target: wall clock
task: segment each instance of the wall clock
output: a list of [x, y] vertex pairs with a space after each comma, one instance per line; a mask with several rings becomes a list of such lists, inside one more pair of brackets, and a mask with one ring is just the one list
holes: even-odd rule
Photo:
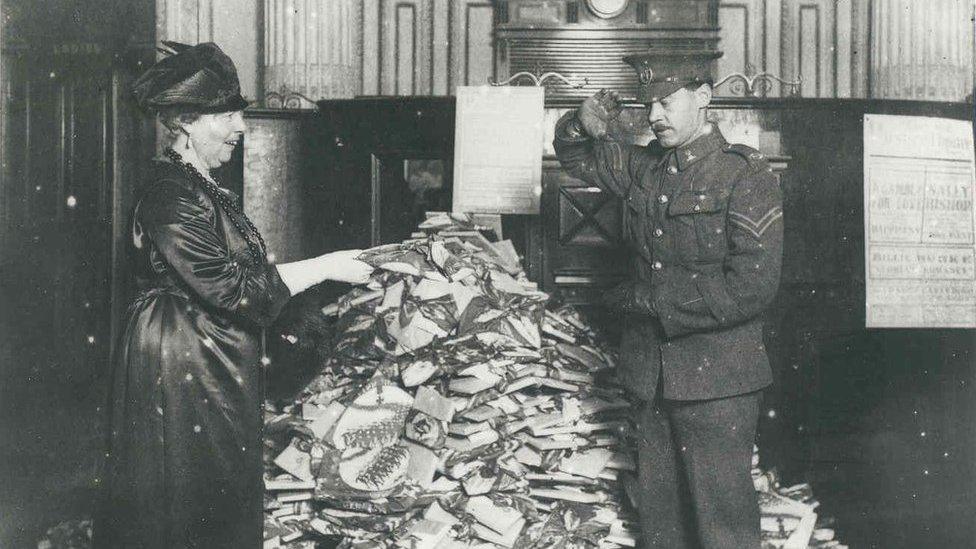
[[623, 13], [629, 4], [629, 0], [586, 0], [587, 6], [592, 13], [598, 17], [606, 19], [615, 17]]

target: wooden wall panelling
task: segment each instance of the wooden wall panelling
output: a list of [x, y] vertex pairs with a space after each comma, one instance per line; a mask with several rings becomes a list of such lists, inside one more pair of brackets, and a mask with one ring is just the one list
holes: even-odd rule
[[851, 19], [851, 43], [850, 47], [851, 65], [851, 97], [866, 98], [870, 96], [870, 77], [869, 54], [871, 45], [870, 36], [870, 2], [861, 0], [852, 2]]
[[[137, 153], [136, 144], [149, 144], [144, 135], [125, 131], [118, 124], [131, 104], [131, 79], [118, 80], [119, 73], [137, 74], [154, 56], [154, 8], [149, 0], [105, 0], [92, 7], [79, 2], [4, 2], [4, 23], [26, 31], [13, 45], [8, 34], [3, 36], [3, 166], [0, 170], [0, 199], [3, 203], [0, 248], [0, 406], [5, 421], [0, 422], [0, 439], [4, 440], [0, 469], [12, 472], [0, 502], [17, 528], [0, 530], [0, 547], [28, 547], [57, 518], [53, 515], [84, 516], [94, 498], [95, 470], [104, 453], [100, 411], [110, 364], [113, 322], [128, 303], [128, 295], [115, 291], [130, 273], [119, 270], [122, 241], [131, 203], [122, 203], [143, 180], [140, 173], [118, 169], [125, 163], [147, 167], [151, 152]], [[37, 479], [43, 479], [44, 489], [39, 491]]]
[[865, 113], [903, 114], [971, 118], [971, 107], [921, 102], [839, 101], [802, 100], [785, 102], [782, 123], [784, 152], [793, 158], [783, 180], [786, 240], [782, 286], [767, 334], [775, 381], [764, 402], [778, 412], [776, 418], [762, 417], [759, 442], [764, 461], [777, 466], [785, 482], [811, 482], [825, 507], [837, 518], [838, 536], [853, 547], [964, 547], [972, 537], [973, 435], [973, 330], [864, 330], [864, 271], [861, 120]]
[[[868, 54], [869, 2], [857, 0], [722, 0], [719, 7], [720, 47], [724, 54], [718, 61], [718, 79], [739, 71], [748, 75], [766, 71], [788, 80], [799, 77], [803, 79], [802, 95], [809, 97], [866, 97], [868, 86]], [[779, 84], [773, 84], [768, 97], [782, 96], [786, 90]], [[739, 95], [727, 84], [718, 89], [718, 95]]]
[[433, 34], [433, 0], [382, 0], [379, 7], [380, 11], [379, 24], [381, 29], [379, 38], [380, 68], [380, 92], [385, 95], [430, 95], [431, 54]]
[[451, 35], [449, 85], [449, 93], [454, 93], [454, 87], [461, 85], [485, 85], [489, 77], [494, 77], [492, 37], [493, 21], [493, 10], [491, 1], [459, 0], [451, 3]]
[[[719, 48], [723, 53], [717, 64], [717, 80], [733, 73], [754, 74], [766, 70], [767, 62], [765, 43], [768, 33], [766, 26], [767, 18], [765, 7], [767, 0], [723, 0], [719, 6], [720, 39]], [[720, 91], [721, 95], [742, 95], [732, 92], [727, 83]]]
[[362, 62], [363, 95], [444, 95], [447, 91], [447, 36], [449, 8], [446, 0], [367, 0], [363, 3]]
[[[51, 78], [47, 80], [32, 78], [30, 105], [27, 113], [29, 130], [26, 142], [27, 180], [28, 186], [26, 196], [24, 216], [26, 223], [35, 223], [41, 219], [49, 219], [53, 221], [58, 212], [57, 193], [62, 184], [64, 159], [60, 145], [62, 139], [63, 123], [63, 96], [61, 86], [52, 80], [57, 77], [56, 71], [51, 71]], [[37, 157], [46, 158], [45, 162], [32, 162]]]
[[[0, 249], [5, 250], [13, 243], [14, 233], [17, 228], [15, 215], [17, 211], [23, 211], [28, 194], [26, 183], [25, 141], [29, 126], [27, 117], [30, 96], [29, 83], [24, 75], [25, 65], [22, 59], [23, 47], [15, 51], [5, 46], [0, 67], [2, 71], [2, 81], [3, 106], [0, 112], [2, 147], [0, 154], [0, 182], [9, 182], [0, 186]], [[9, 184], [15, 180], [18, 184]]]
[[451, 94], [449, 70], [450, 63], [451, 39], [450, 33], [451, 29], [450, 8], [451, 0], [433, 0], [433, 32], [431, 54], [431, 95], [446, 95]]
[[63, 220], [69, 235], [60, 299], [64, 312], [58, 320], [62, 323], [62, 334], [68, 334], [70, 341], [83, 343], [85, 367], [73, 381], [90, 381], [101, 374], [102, 360], [110, 347], [111, 277], [111, 219], [107, 216], [111, 195], [111, 167], [107, 160], [110, 155], [110, 134], [112, 126], [110, 70], [104, 70], [70, 85], [66, 103], [64, 189], [61, 193]]
[[[128, 244], [131, 238], [131, 230], [128, 224], [130, 211], [134, 205], [137, 186], [136, 182], [143, 181], [148, 167], [148, 159], [152, 157], [155, 147], [154, 139], [155, 121], [144, 115], [128, 97], [129, 91], [138, 74], [133, 68], [138, 61], [127, 63], [128, 69], [122, 68], [112, 72], [110, 104], [113, 126], [108, 129], [109, 149], [110, 154], [107, 160], [111, 177], [111, 196], [109, 216], [112, 221], [111, 248], [111, 329], [113, 350], [122, 329], [123, 316], [130, 297], [134, 292], [134, 284], [129, 275], [131, 268], [128, 251]], [[144, 66], [152, 60], [153, 50], [146, 47], [133, 54], [142, 60]]]
[[235, 63], [238, 71], [242, 94], [245, 98], [256, 99], [263, 96], [263, 91], [259, 81], [260, 68], [263, 63], [263, 43], [262, 0], [208, 0], [212, 3], [209, 9], [211, 20], [209, 24], [211, 31], [211, 39], [219, 45]]
[[[801, 93], [802, 97], [868, 97], [869, 59], [871, 18], [869, 13], [870, 2], [862, 0], [794, 0], [781, 3], [781, 36], [782, 52], [779, 70], [783, 79], [802, 78]], [[767, 41], [775, 38], [769, 33]]]
[[[36, 113], [58, 128], [46, 136], [35, 132], [30, 142], [32, 171], [40, 175], [45, 173], [33, 168], [57, 159], [42, 180], [35, 179], [36, 185], [48, 188], [39, 193], [43, 201], [37, 205], [41, 214], [31, 220], [40, 223], [32, 232], [48, 239], [49, 246], [42, 255], [56, 251], [55, 268], [54, 304], [51, 313], [55, 329], [65, 341], [66, 347], [86, 350], [74, 358], [79, 362], [59, 376], [65, 381], [77, 381], [98, 375], [110, 344], [109, 323], [111, 221], [104, 215], [110, 195], [110, 174], [105, 160], [110, 153], [108, 149], [108, 129], [112, 123], [108, 106], [111, 87], [104, 82], [108, 76], [101, 68], [88, 77], [76, 74], [56, 77], [52, 87], [52, 100]], [[35, 138], [44, 145], [34, 149]]]
[[[764, 42], [766, 64], [765, 70], [779, 76], [785, 80], [792, 80], [792, 74], [782, 72], [783, 68], [781, 63], [782, 55], [782, 0], [765, 0], [764, 4], [765, 20], [763, 44]], [[770, 96], [784, 95], [783, 87], [779, 83], [774, 83], [771, 90]]]
[[834, 97], [835, 73], [833, 64], [835, 55], [837, 34], [834, 23], [836, 15], [836, 4], [834, 0], [801, 0], [785, 3], [783, 13], [783, 74], [796, 75], [802, 79], [801, 88], [801, 95], [805, 97]]
[[362, 65], [362, 87], [364, 95], [453, 95], [457, 85], [484, 85], [493, 74], [492, 34], [493, 30], [493, 7], [490, 1], [460, 0], [364, 0], [361, 39]]
[[[105, 373], [120, 298], [117, 267], [122, 249], [116, 242], [127, 219], [128, 204], [122, 205], [115, 191], [123, 186], [127, 191], [142, 181], [139, 176], [120, 181], [115, 171], [118, 157], [145, 163], [149, 157], [134, 150], [137, 143], [146, 143], [133, 133], [118, 134], [117, 120], [128, 106], [123, 99], [130, 89], [114, 83], [118, 70], [108, 53], [90, 55], [31, 53], [13, 63], [8, 104], [12, 109], [5, 111], [4, 156], [13, 162], [3, 171], [2, 193], [12, 201], [4, 221], [6, 235], [0, 255], [0, 271], [4, 271], [5, 313], [16, 320], [7, 336], [18, 334], [13, 344], [25, 367], [36, 367], [37, 378], [50, 384], [52, 393], [62, 388], [83, 387], [76, 395], [83, 399], [91, 389], [91, 380]], [[56, 334], [59, 345], [51, 345], [52, 334]]]
[[362, 94], [367, 95], [380, 95], [379, 79], [380, 73], [380, 60], [382, 56], [380, 49], [380, 35], [379, 12], [380, 0], [363, 0], [363, 28], [360, 34], [362, 41], [360, 51], [362, 58]]
[[833, 63], [833, 79], [834, 85], [832, 97], [852, 97], [852, 42], [853, 6], [854, 0], [835, 0], [834, 5], [835, 12], [833, 34], [834, 38]]

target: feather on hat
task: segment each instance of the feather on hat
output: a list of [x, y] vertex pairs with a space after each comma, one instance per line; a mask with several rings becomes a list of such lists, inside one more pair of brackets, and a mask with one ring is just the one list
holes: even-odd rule
[[132, 88], [133, 93], [140, 107], [149, 112], [173, 109], [199, 113], [227, 112], [241, 110], [249, 104], [241, 95], [238, 75], [233, 61], [213, 42], [191, 45], [168, 41], [163, 41], [164, 48], [157, 49], [167, 56], [158, 61], [137, 79]]

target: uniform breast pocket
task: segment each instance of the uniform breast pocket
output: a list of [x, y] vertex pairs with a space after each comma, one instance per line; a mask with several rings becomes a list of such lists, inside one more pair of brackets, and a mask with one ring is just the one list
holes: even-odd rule
[[692, 191], [682, 193], [675, 197], [668, 210], [675, 232], [675, 245], [680, 256], [686, 260], [709, 261], [721, 259], [727, 251], [725, 229], [726, 221], [725, 217], [726, 201], [718, 194]]

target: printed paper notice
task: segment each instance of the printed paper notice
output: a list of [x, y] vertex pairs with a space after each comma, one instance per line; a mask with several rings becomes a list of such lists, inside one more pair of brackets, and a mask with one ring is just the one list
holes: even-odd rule
[[864, 179], [866, 294], [866, 324], [868, 328], [905, 328], [976, 327], [976, 260], [974, 186], [973, 126], [967, 121], [920, 117], [883, 115], [864, 115]]
[[544, 92], [543, 87], [471, 87], [459, 86], [457, 90], [454, 168], [453, 211], [471, 213], [522, 214], [538, 214], [540, 205], [543, 146]]

